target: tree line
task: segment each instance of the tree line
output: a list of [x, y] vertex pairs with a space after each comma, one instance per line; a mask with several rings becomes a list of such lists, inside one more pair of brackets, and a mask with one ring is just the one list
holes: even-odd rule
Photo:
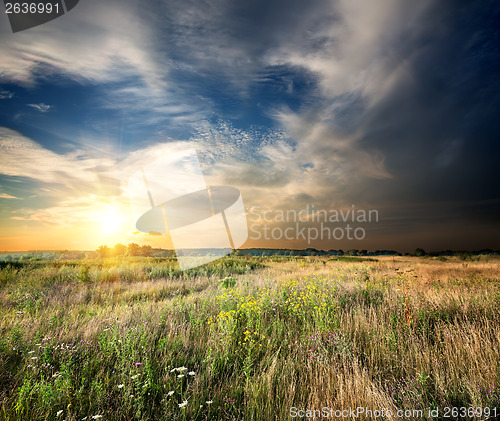
[[126, 246], [124, 244], [118, 243], [113, 247], [109, 247], [106, 245], [101, 245], [95, 252], [97, 256], [102, 258], [107, 257], [130, 256], [139, 256], [150, 257], [153, 253], [153, 249], [150, 245], [145, 245], [141, 246], [135, 243], [131, 243]]

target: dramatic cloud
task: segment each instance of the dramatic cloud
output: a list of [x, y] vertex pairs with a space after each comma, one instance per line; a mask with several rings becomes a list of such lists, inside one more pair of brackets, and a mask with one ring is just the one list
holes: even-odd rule
[[[4, 15], [1, 27], [0, 100], [0, 125], [12, 129], [0, 128], [0, 173], [13, 178], [27, 178], [59, 190], [57, 201], [13, 217], [48, 222], [67, 218], [72, 221], [69, 209], [74, 208], [84, 218], [93, 194], [125, 201], [122, 183], [131, 171], [174, 148], [197, 147], [208, 184], [226, 184], [240, 187], [246, 205], [297, 209], [310, 202], [327, 209], [354, 205], [381, 210], [378, 238], [388, 247], [391, 240], [397, 245], [426, 240], [429, 247], [442, 238], [451, 238], [449, 247], [468, 242], [466, 233], [452, 235], [453, 227], [474, 226], [476, 240], [498, 232], [500, 189], [498, 182], [500, 82], [497, 69], [500, 62], [498, 22], [500, 9], [494, 0], [467, 4], [426, 0], [413, 4], [390, 0], [368, 2], [360, 0], [310, 1], [289, 0], [241, 2], [227, 0], [138, 2], [133, 0], [103, 2], [88, 0], [68, 15], [32, 30], [11, 34]], [[26, 104], [39, 111], [26, 119]]]

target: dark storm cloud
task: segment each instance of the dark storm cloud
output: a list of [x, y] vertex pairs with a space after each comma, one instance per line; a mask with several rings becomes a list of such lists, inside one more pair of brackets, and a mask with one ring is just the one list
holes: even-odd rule
[[[334, 7], [339, 17], [338, 30], [333, 30], [337, 21], [333, 18], [326, 39], [314, 53], [307, 50], [307, 43], [301, 43], [278, 54], [277, 61], [305, 67], [318, 76], [320, 87], [316, 104], [299, 113], [284, 110], [279, 118], [298, 143], [298, 156], [311, 162], [309, 174], [317, 183], [313, 186], [304, 181], [302, 191], [312, 192], [314, 199], [327, 207], [333, 197], [337, 203], [366, 203], [381, 209], [386, 217], [385, 232], [393, 236], [391, 240], [410, 248], [421, 240], [429, 247], [443, 247], [447, 240], [450, 248], [476, 247], [483, 240], [491, 246], [500, 235], [498, 223], [500, 216], [500, 187], [497, 181], [500, 133], [498, 114], [500, 107], [499, 8], [495, 2], [470, 3], [444, 2], [426, 2], [418, 12], [407, 6], [381, 2], [387, 9], [376, 18], [367, 18], [360, 3], [338, 3]], [[302, 185], [296, 184], [297, 193]]]
[[[500, 189], [497, 181], [500, 133], [498, 114], [500, 107], [500, 80], [497, 73], [500, 68], [500, 33], [497, 28], [500, 16], [498, 6], [492, 2], [478, 2], [460, 6], [454, 3], [441, 4], [429, 9], [425, 24], [416, 37], [399, 46], [400, 61], [407, 60], [406, 74], [380, 102], [366, 112], [361, 121], [365, 134], [361, 141], [363, 147], [380, 149], [385, 157], [385, 166], [394, 177], [376, 192], [392, 203], [412, 203], [440, 201], [463, 202], [500, 199]], [[486, 206], [482, 211], [479, 203], [468, 214], [481, 218], [483, 213], [492, 215]]]

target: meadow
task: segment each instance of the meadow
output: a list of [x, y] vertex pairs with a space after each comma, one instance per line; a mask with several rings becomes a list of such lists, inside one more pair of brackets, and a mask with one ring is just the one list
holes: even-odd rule
[[336, 410], [360, 407], [375, 410], [423, 411], [423, 418], [414, 411], [403, 419], [429, 419], [428, 409], [439, 409], [438, 419], [444, 419], [444, 407], [467, 407], [469, 419], [491, 419], [485, 408], [500, 408], [500, 258], [493, 256], [478, 256], [470, 260], [405, 256], [372, 258], [292, 257], [230, 257], [181, 273], [172, 258], [127, 257], [3, 264], [0, 270], [0, 420], [292, 420], [291, 410], [330, 408]]

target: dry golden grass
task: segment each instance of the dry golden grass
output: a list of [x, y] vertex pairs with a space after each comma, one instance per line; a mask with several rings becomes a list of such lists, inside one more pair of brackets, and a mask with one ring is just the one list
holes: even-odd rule
[[[3, 275], [8, 280], [0, 291], [0, 346], [1, 416], [8, 420], [57, 419], [56, 412], [62, 410], [64, 419], [75, 420], [98, 415], [111, 420], [183, 419], [272, 420], [290, 419], [290, 409], [341, 409], [361, 407], [376, 410], [409, 410], [451, 406], [500, 407], [500, 259], [492, 258], [469, 261], [406, 257], [383, 257], [375, 261], [341, 262], [320, 257], [264, 260], [264, 268], [217, 275], [147, 279], [151, 264], [134, 261], [129, 271], [126, 260], [114, 263], [117, 268], [103, 267], [106, 282], [81, 281], [80, 267], [46, 268], [42, 266]], [[178, 378], [171, 369], [184, 366], [197, 374]], [[230, 275], [235, 286], [224, 288], [221, 278]], [[187, 400], [186, 407], [177, 406]]]

